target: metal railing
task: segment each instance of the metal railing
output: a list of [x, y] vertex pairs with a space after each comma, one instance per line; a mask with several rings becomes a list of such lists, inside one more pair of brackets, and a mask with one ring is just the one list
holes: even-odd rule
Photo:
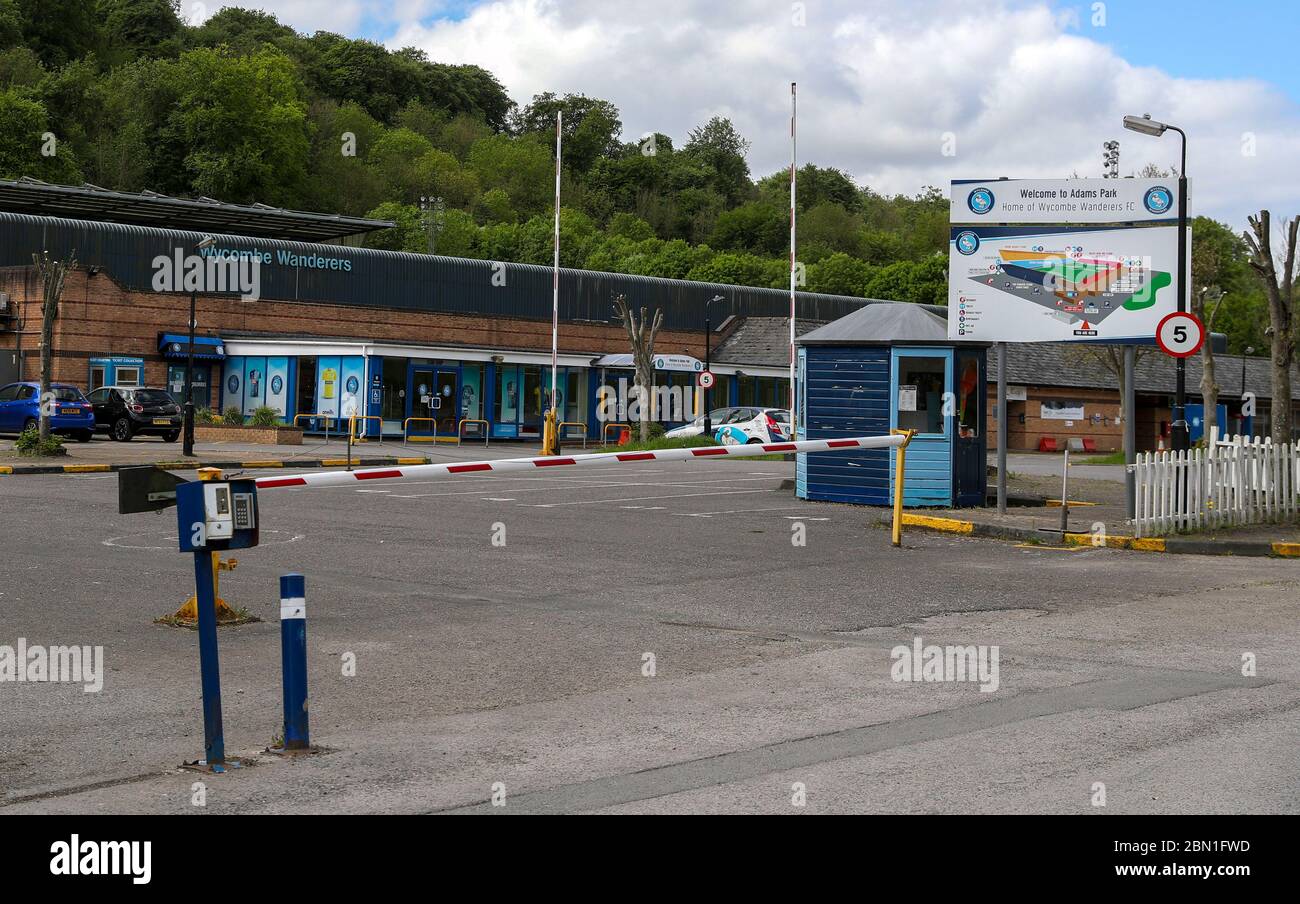
[[602, 445], [608, 445], [608, 431], [612, 428], [621, 428], [629, 430], [629, 438], [630, 440], [631, 423], [610, 422], [603, 425], [601, 439]]
[[353, 415], [348, 417], [348, 426], [349, 436], [356, 442], [366, 442], [367, 440], [365, 433], [359, 434], [356, 433], [356, 422], [360, 421], [362, 422], [375, 421], [379, 422], [379, 437], [382, 441], [382, 418], [378, 416]]
[[482, 419], [476, 419], [466, 418], [459, 421], [457, 429], [457, 446], [461, 445], [464, 435], [464, 429], [465, 425], [470, 423], [482, 425], [482, 431], [485, 447], [489, 442], [489, 421]]
[[[403, 423], [403, 445], [407, 445], [409, 441], [424, 442], [437, 442], [437, 421], [435, 418], [421, 417], [411, 417], [405, 419]], [[411, 422], [426, 422], [432, 424], [432, 434], [428, 436], [422, 436], [410, 437], [409, 432]]]
[[327, 439], [330, 432], [330, 421], [333, 420], [337, 423], [337, 418], [331, 415], [323, 414], [299, 413], [294, 416], [293, 421], [293, 426], [298, 427], [300, 419], [304, 419], [315, 420], [324, 422], [324, 433]]
[[[588, 429], [586, 422], [559, 422], [556, 429], [562, 442], [576, 440], [580, 438], [584, 449], [587, 447]], [[564, 434], [565, 427], [576, 427], [581, 429], [581, 436], [571, 434], [568, 438]]]

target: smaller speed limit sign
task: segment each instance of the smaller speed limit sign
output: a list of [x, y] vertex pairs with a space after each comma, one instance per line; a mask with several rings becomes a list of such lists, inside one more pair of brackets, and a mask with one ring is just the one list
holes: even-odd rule
[[1163, 317], [1156, 330], [1156, 342], [1167, 355], [1178, 358], [1188, 357], [1196, 353], [1205, 342], [1205, 332], [1202, 323], [1195, 315], [1185, 312], [1176, 312]]
[[709, 389], [714, 386], [716, 379], [713, 373], [709, 371], [702, 371], [698, 377], [698, 383], [701, 388], [705, 389]]

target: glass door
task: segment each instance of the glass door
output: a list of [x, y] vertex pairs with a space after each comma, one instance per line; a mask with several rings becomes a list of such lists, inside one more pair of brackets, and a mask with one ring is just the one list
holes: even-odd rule
[[[407, 407], [408, 417], [415, 418], [437, 419], [441, 402], [437, 393], [434, 369], [430, 366], [410, 365], [407, 396], [410, 402]], [[432, 435], [434, 428], [434, 423], [428, 420], [411, 422], [410, 435]]]
[[437, 420], [439, 436], [456, 436], [458, 412], [460, 398], [458, 369], [437, 369], [434, 381], [434, 386], [439, 403], [435, 416]]

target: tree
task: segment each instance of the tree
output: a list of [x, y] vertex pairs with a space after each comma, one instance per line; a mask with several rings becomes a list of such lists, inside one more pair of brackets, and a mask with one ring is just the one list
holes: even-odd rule
[[790, 222], [788, 211], [764, 202], [750, 202], [720, 213], [717, 218], [709, 242], [710, 246], [722, 250], [744, 250], [775, 254], [788, 247], [789, 226]]
[[188, 52], [168, 68], [177, 98], [167, 116], [162, 143], [179, 153], [186, 185], [173, 186], [176, 191], [188, 189], [227, 201], [292, 204], [300, 195], [305, 184], [310, 148], [307, 133], [306, 106], [300, 95], [301, 85], [292, 60], [276, 49], [266, 46], [252, 55], [240, 57], [226, 50], [199, 49]]
[[[1126, 406], [1127, 392], [1126, 377], [1124, 365], [1124, 345], [1096, 345], [1088, 343], [1067, 346], [1067, 356], [1081, 363], [1090, 362], [1106, 369], [1114, 378], [1119, 390], [1119, 422], [1124, 423], [1126, 419], [1134, 416], [1134, 412], [1129, 412]], [[1153, 346], [1134, 346], [1134, 366], [1153, 351]]]
[[48, 156], [44, 153], [47, 133], [52, 135], [49, 129], [47, 111], [41, 103], [12, 90], [0, 90], [0, 177], [7, 178], [30, 176], [47, 181], [67, 183], [80, 180], [80, 173], [71, 147], [56, 140], [53, 146], [55, 153]]
[[[1275, 443], [1292, 443], [1293, 431], [1291, 371], [1295, 348], [1295, 340], [1292, 330], [1294, 296], [1296, 284], [1296, 258], [1297, 230], [1300, 225], [1300, 215], [1283, 223], [1284, 247], [1277, 257], [1274, 252], [1270, 212], [1266, 209], [1248, 219], [1250, 229], [1242, 233], [1251, 253], [1250, 265], [1263, 284], [1268, 297], [1270, 326], [1272, 375], [1271, 387], [1272, 397], [1271, 411], [1272, 437]], [[1281, 271], [1277, 270], [1280, 258]]]
[[53, 406], [51, 396], [54, 321], [57, 317], [67, 272], [76, 267], [76, 255], [74, 250], [66, 261], [52, 260], [46, 250], [32, 256], [42, 288], [42, 325], [40, 359], [41, 363], [39, 421], [40, 438], [42, 442], [48, 441], [50, 434], [50, 417]]
[[1212, 345], [1209, 339], [1216, 316], [1222, 305], [1224, 293], [1220, 288], [1203, 285], [1194, 295], [1192, 308], [1193, 312], [1203, 323], [1206, 336], [1200, 350], [1202, 361], [1202, 374], [1200, 384], [1203, 403], [1203, 435], [1208, 439], [1216, 426], [1223, 427], [1217, 423], [1218, 398], [1220, 389], [1215, 380], [1215, 362]]
[[749, 178], [749, 171], [745, 156], [751, 143], [741, 136], [729, 119], [714, 116], [705, 125], [692, 130], [682, 153], [699, 161], [710, 170], [712, 186], [727, 200], [729, 205], [733, 204], [752, 188]]
[[647, 442], [654, 386], [653, 352], [656, 335], [663, 323], [663, 311], [656, 308], [652, 320], [645, 305], [641, 307], [639, 316], [628, 306], [625, 295], [618, 295], [614, 301], [614, 308], [627, 333], [631, 345], [635, 372], [635, 384], [638, 388], [639, 416], [639, 437], [642, 442]]
[[110, 64], [142, 57], [175, 56], [180, 52], [184, 27], [179, 16], [180, 0], [98, 0], [95, 9], [101, 24], [105, 47], [102, 56]]
[[622, 127], [617, 107], [610, 102], [577, 94], [567, 94], [560, 98], [551, 92], [535, 95], [532, 102], [512, 117], [512, 129], [518, 134], [535, 133], [546, 137], [549, 146], [554, 152], [554, 137], [557, 113], [563, 112], [562, 134], [564, 162], [576, 172], [586, 173], [598, 157], [610, 155], [617, 146]]

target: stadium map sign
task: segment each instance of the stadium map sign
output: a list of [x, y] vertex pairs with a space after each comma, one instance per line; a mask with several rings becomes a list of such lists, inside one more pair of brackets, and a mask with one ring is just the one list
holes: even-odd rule
[[948, 336], [954, 340], [1034, 342], [1043, 341], [1151, 342], [1161, 320], [1177, 308], [1177, 179], [1073, 179], [1043, 180], [953, 181], [951, 194]]

